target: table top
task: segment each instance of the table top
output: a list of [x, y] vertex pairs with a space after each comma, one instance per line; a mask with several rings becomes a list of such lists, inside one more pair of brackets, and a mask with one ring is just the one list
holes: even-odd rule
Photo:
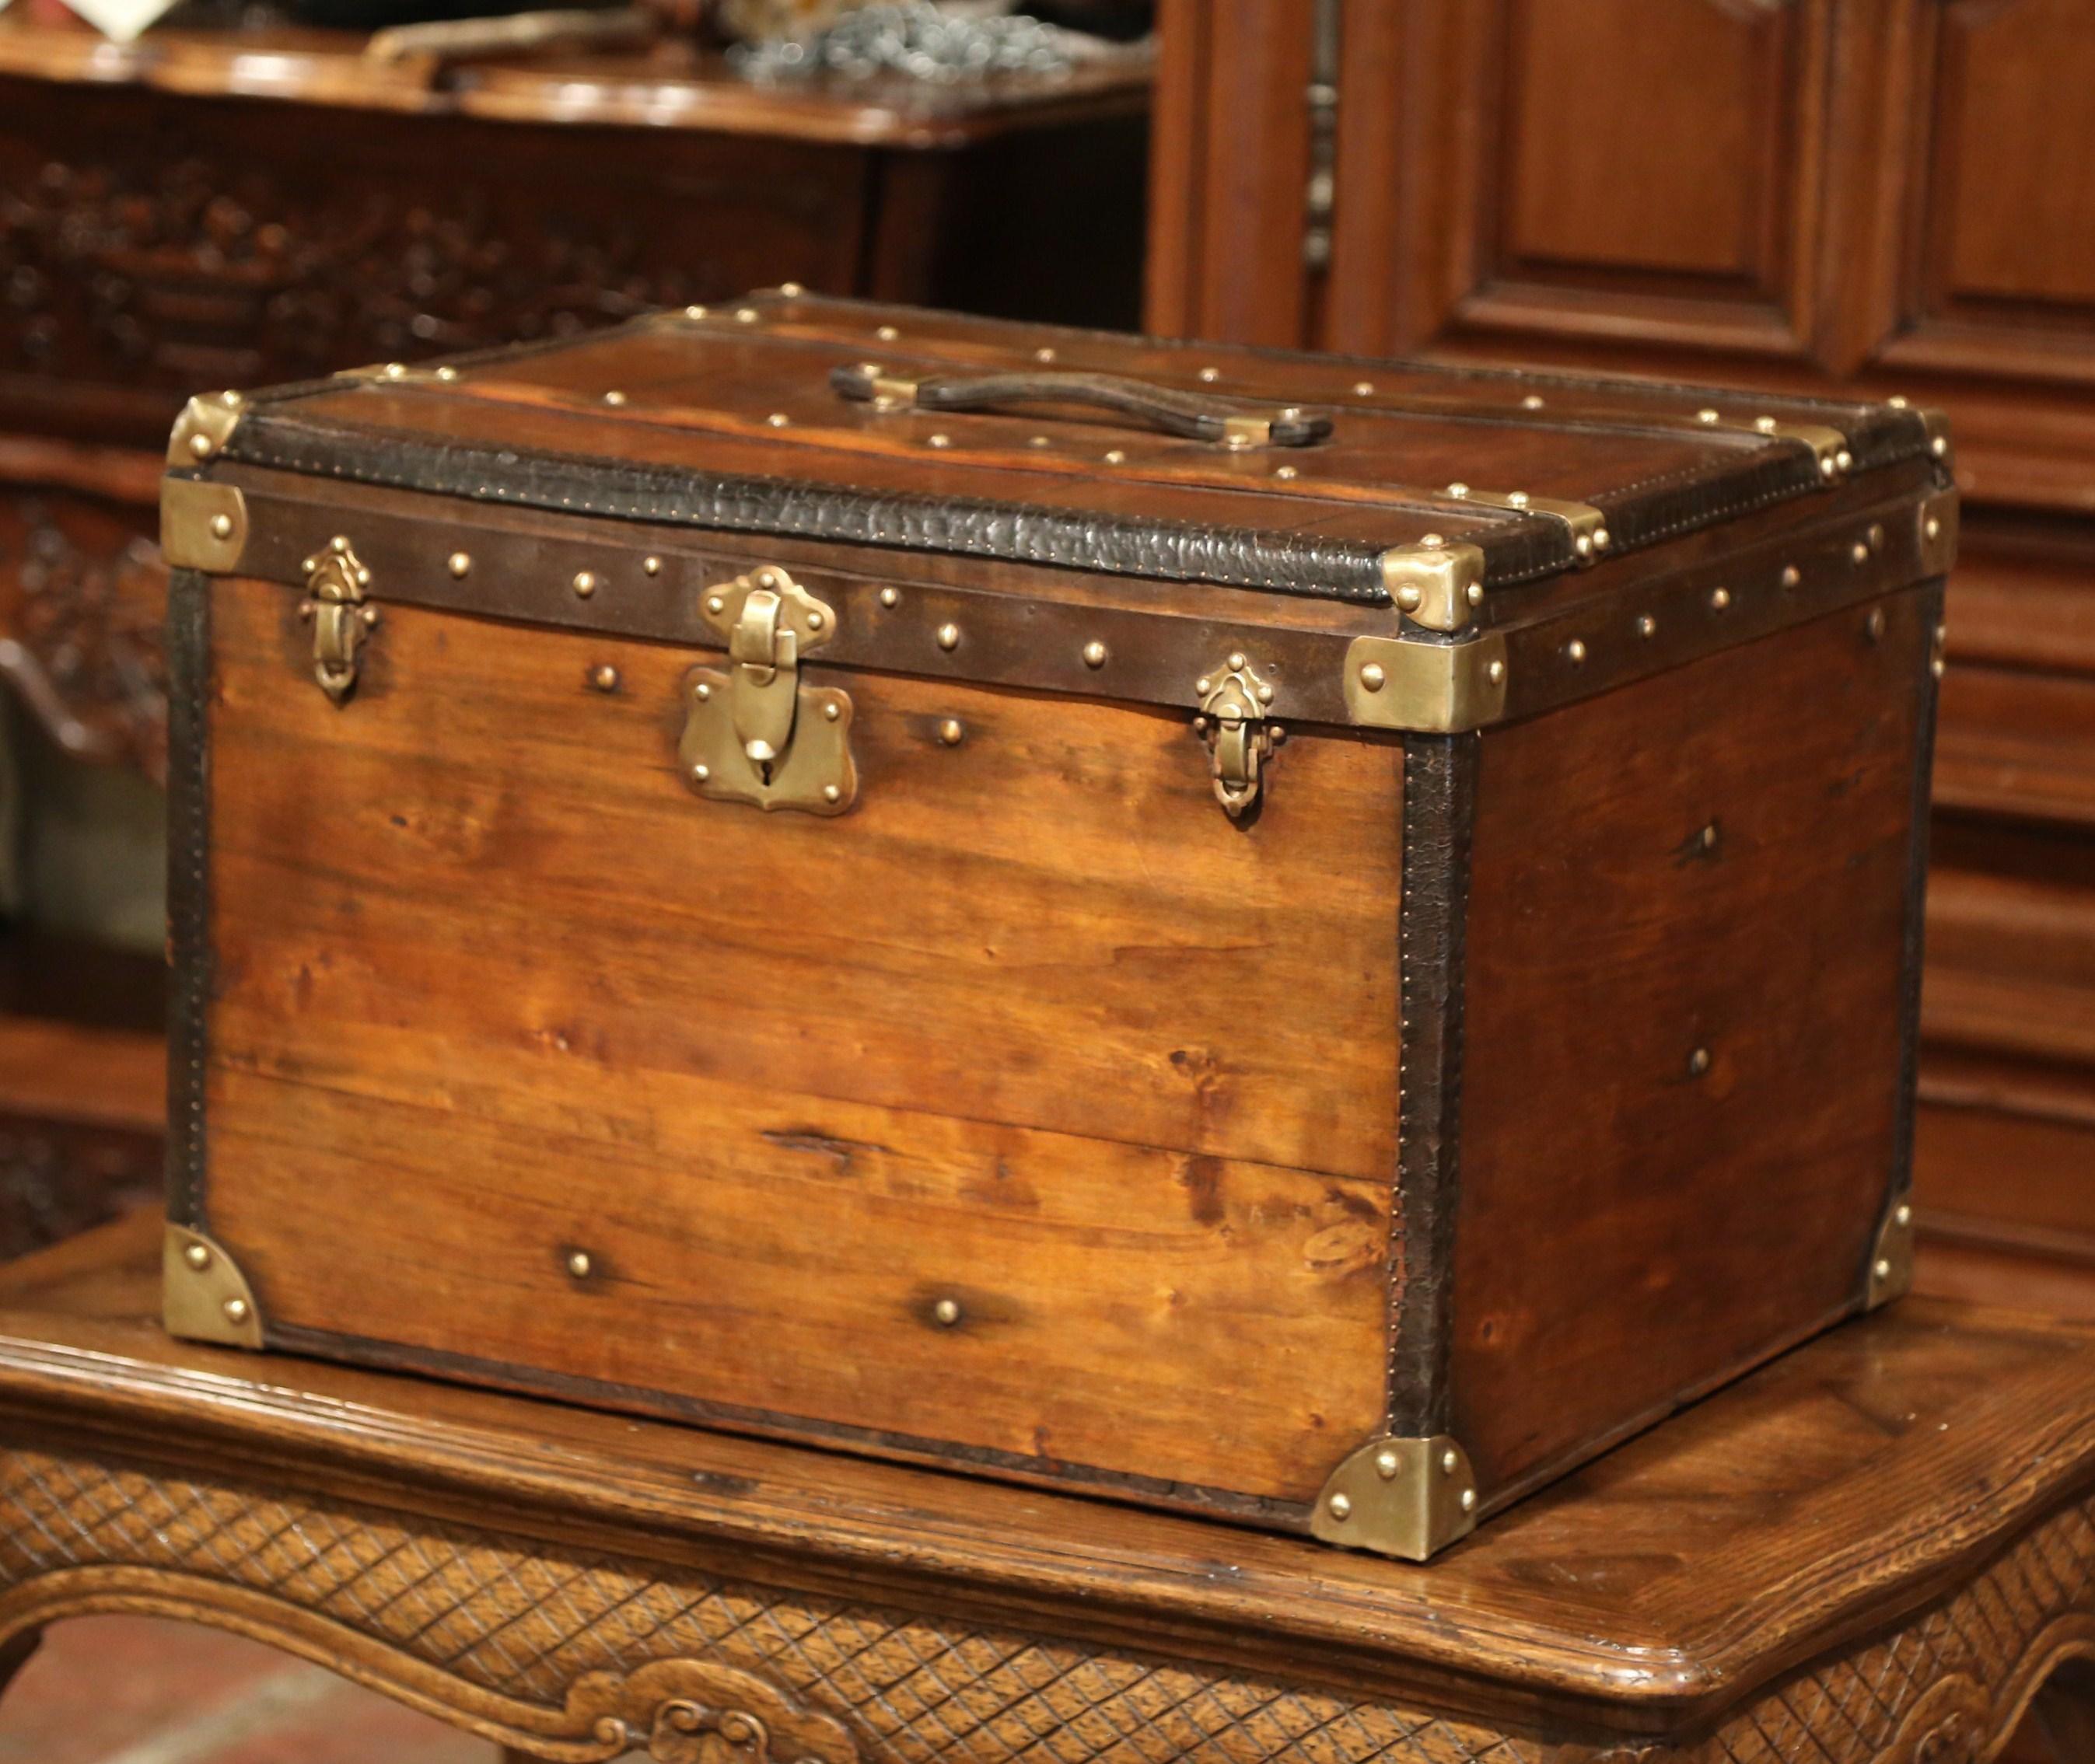
[[426, 55], [378, 61], [364, 54], [364, 37], [356, 33], [294, 28], [209, 31], [155, 28], [128, 44], [112, 41], [89, 29], [54, 27], [0, 11], [0, 75], [84, 85], [146, 87], [191, 97], [261, 98], [394, 113], [453, 115], [519, 122], [642, 126], [878, 147], [947, 149], [1013, 130], [1141, 111], [1148, 108], [1152, 57], [1144, 45], [1111, 50], [1061, 75], [1009, 74], [947, 85], [892, 76], [825, 76], [764, 85], [743, 79], [721, 54], [668, 39], [645, 50], [562, 54], [441, 63]]
[[1074, 1497], [277, 1355], [260, 1357], [172, 1340], [156, 1324], [159, 1222], [137, 1216], [0, 1271], [0, 1433], [148, 1441], [155, 1461], [260, 1467], [277, 1484], [369, 1492], [420, 1511], [499, 1511], [503, 1524], [534, 1536], [607, 1537], [666, 1560], [734, 1562], [742, 1572], [1026, 1621], [1126, 1646], [1168, 1633], [1174, 1651], [1300, 1671], [1476, 1707], [1542, 1709], [1615, 1724], [1673, 1723], [1699, 1705], [1721, 1706], [1797, 1662], [1911, 1610], [1968, 1576], [2009, 1540], [2095, 1480], [2095, 1333], [2014, 1316], [1911, 1299], [1807, 1345], [1517, 1507], [1423, 1567], [1331, 1550], [1310, 1542]]

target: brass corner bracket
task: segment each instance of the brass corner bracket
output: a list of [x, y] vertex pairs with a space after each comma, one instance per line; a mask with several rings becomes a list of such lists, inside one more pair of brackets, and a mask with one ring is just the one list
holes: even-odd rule
[[166, 459], [170, 467], [195, 467], [213, 459], [229, 441], [245, 410], [245, 399], [240, 392], [230, 390], [190, 398], [172, 426]]
[[1506, 703], [1508, 670], [1505, 637], [1494, 631], [1449, 643], [1366, 637], [1354, 639], [1347, 650], [1343, 688], [1349, 720], [1358, 725], [1426, 732], [1459, 732], [1481, 727], [1503, 715]]
[[1474, 1529], [1479, 1498], [1474, 1471], [1460, 1443], [1448, 1435], [1426, 1437], [1384, 1437], [1370, 1440], [1342, 1462], [1326, 1480], [1311, 1516], [1311, 1534], [1321, 1541], [1423, 1562]]
[[1896, 1197], [1872, 1246], [1865, 1290], [1864, 1309], [1875, 1310], [1907, 1293], [1912, 1284], [1914, 1249], [1914, 1212], [1909, 1193], [1902, 1193]]
[[1394, 604], [1413, 622], [1434, 630], [1451, 633], [1468, 623], [1473, 608], [1482, 602], [1485, 559], [1483, 551], [1474, 545], [1433, 542], [1395, 548], [1382, 554], [1380, 563], [1383, 584]]
[[231, 1256], [218, 1243], [200, 1231], [171, 1222], [166, 1226], [163, 1254], [163, 1320], [168, 1333], [185, 1339], [258, 1349], [264, 1346], [262, 1318], [250, 1284]]
[[169, 567], [222, 574], [237, 571], [248, 537], [249, 521], [244, 496], [237, 487], [203, 479], [169, 476], [161, 481], [161, 550]]

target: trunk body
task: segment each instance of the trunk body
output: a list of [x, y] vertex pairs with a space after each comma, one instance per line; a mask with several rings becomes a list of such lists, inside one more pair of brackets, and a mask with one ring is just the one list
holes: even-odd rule
[[172, 1327], [1069, 1485], [1419, 1556], [1626, 1432], [1901, 1285], [1924, 797], [1940, 589], [1955, 527], [1936, 428], [1905, 410], [1785, 405], [1705, 421], [1701, 393], [1187, 348], [783, 296], [567, 345], [193, 406], [172, 447], [167, 520], [176, 561], [176, 1058], [168, 1309]]

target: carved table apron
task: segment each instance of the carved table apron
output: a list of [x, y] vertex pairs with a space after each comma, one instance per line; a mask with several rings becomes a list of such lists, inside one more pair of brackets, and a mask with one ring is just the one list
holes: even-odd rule
[[2095, 1653], [2095, 1336], [1914, 1300], [1821, 1340], [1636, 1440], [1423, 1568], [1111, 1505], [393, 1377], [172, 1343], [151, 1322], [156, 1222], [111, 1227], [0, 1271], [0, 1645], [19, 1662], [44, 1623], [89, 1611], [145, 1611], [212, 1623], [264, 1640], [536, 1757], [922, 1764], [934, 1760], [1443, 1764], [1967, 1764], [1992, 1757], [2045, 1681], [2062, 1758], [2089, 1730], [2073, 1663]]

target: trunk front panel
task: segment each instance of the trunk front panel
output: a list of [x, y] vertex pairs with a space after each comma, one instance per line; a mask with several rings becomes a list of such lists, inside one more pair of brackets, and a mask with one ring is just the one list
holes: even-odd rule
[[1400, 754], [1386, 738], [1320, 733], [1283, 748], [1260, 818], [1233, 824], [1211, 796], [1206, 753], [1180, 715], [806, 666], [808, 678], [851, 693], [860, 795], [840, 819], [700, 801], [678, 776], [684, 673], [716, 654], [387, 606], [346, 706], [314, 687], [311, 636], [284, 589], [232, 579], [214, 583], [210, 776], [214, 988], [207, 1027], [206, 1219], [250, 1279], [272, 1340], [895, 1449], [987, 1453], [1044, 1474], [1104, 1473], [1297, 1503], [1381, 1420], [1395, 1121]]

